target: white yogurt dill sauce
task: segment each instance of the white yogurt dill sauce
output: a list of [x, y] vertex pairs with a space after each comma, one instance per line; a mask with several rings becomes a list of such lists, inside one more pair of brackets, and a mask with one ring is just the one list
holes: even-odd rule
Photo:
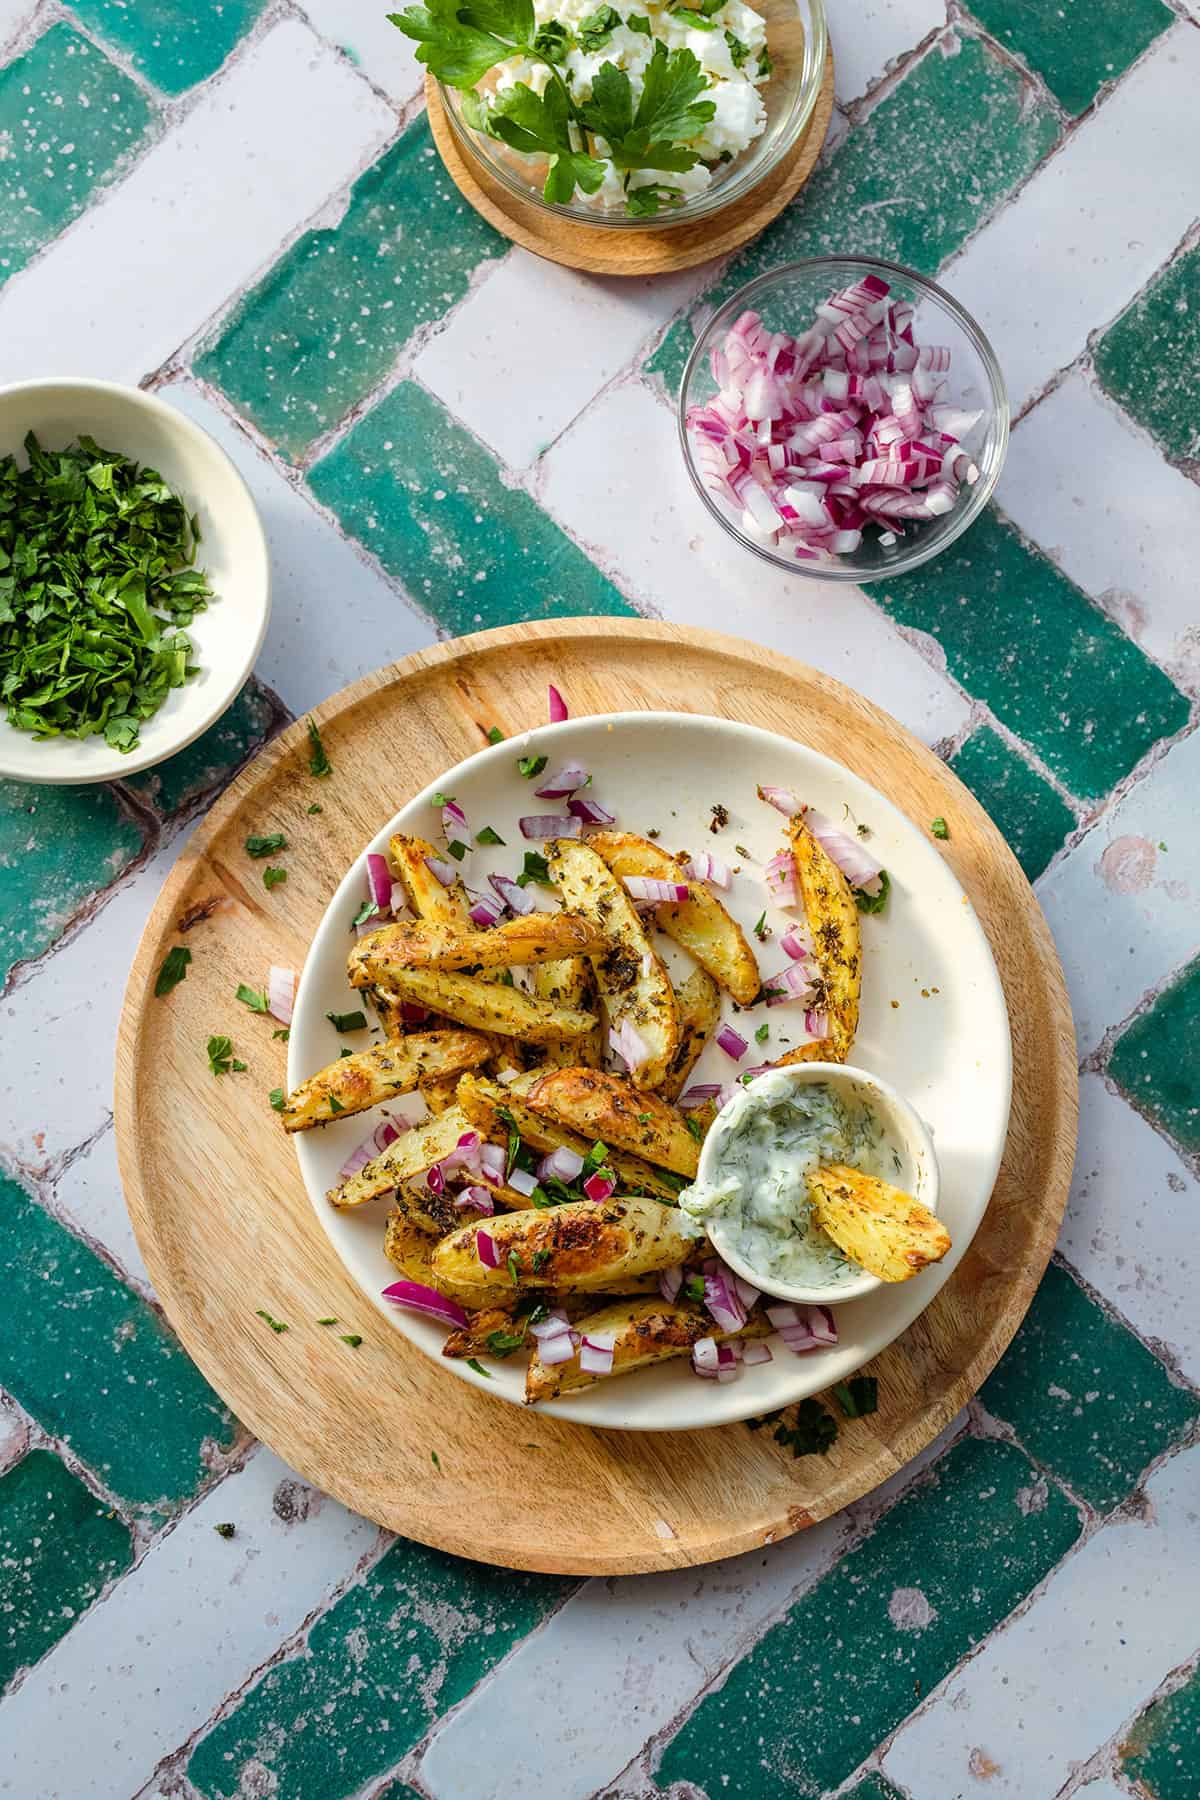
[[679, 1206], [704, 1226], [718, 1249], [725, 1245], [743, 1264], [780, 1283], [833, 1289], [862, 1275], [861, 1267], [844, 1254], [813, 1219], [805, 1176], [819, 1166], [842, 1163], [895, 1183], [902, 1173], [905, 1160], [873, 1111], [856, 1095], [837, 1091], [826, 1081], [798, 1084], [783, 1072], [761, 1078], [750, 1088], [739, 1089], [722, 1112], [706, 1143], [708, 1180], [689, 1187], [680, 1196]]

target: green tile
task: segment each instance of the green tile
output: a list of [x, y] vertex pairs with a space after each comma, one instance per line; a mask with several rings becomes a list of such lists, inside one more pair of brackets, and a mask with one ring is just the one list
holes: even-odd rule
[[80, 0], [71, 0], [72, 9], [86, 26], [125, 55], [152, 83], [171, 94], [177, 94], [214, 73], [263, 10], [267, 0], [220, 0], [220, 4], [195, 4], [190, 0]]
[[471, 273], [483, 260], [503, 255], [509, 245], [464, 202], [446, 174], [422, 116], [356, 183], [342, 220], [334, 227], [305, 234], [241, 302], [229, 323], [196, 365], [200, 373], [221, 388], [286, 454], [296, 457], [381, 381], [416, 328], [441, 318], [464, 295]]
[[1122, 1770], [1145, 1800], [1197, 1800], [1197, 1771], [1200, 1766], [1200, 1670], [1195, 1670], [1178, 1690], [1150, 1706], [1137, 1721], [1119, 1750]]
[[0, 284], [13, 274], [82, 212], [95, 190], [112, 176], [131, 149], [141, 140], [156, 113], [137, 86], [81, 35], [61, 22], [48, 29], [29, 49], [0, 72]]
[[1010, 1348], [980, 1393], [985, 1407], [1012, 1426], [1031, 1454], [1101, 1512], [1127, 1498], [1152, 1460], [1186, 1431], [1200, 1412], [1195, 1397], [1171, 1383], [1164, 1368], [1127, 1329], [1112, 1320], [1060, 1266], [1052, 1263]]
[[969, 787], [1003, 833], [1031, 883], [1043, 871], [1077, 821], [1059, 794], [992, 729], [984, 725], [973, 733], [950, 761], [953, 772]]
[[526, 493], [505, 485], [493, 458], [418, 385], [406, 381], [362, 418], [328, 456], [314, 466], [307, 477], [312, 490], [451, 635], [522, 620], [581, 614], [630, 614], [633, 610], [617, 590]]
[[971, 11], [999, 42], [1023, 57], [1070, 113], [1077, 114], [1089, 107], [1103, 84], [1118, 79], [1147, 46], [1173, 22], [1174, 16], [1160, 0], [1056, 0], [1055, 4], [1029, 4], [1029, 0], [970, 0]]
[[27, 785], [6, 781], [0, 784], [0, 967], [6, 977], [14, 962], [36, 955], [56, 940], [90, 897], [110, 885], [142, 849], [142, 832], [122, 811], [112, 791], [104, 786], [72, 787]]
[[186, 1774], [207, 1800], [233, 1800], [252, 1791], [298, 1800], [342, 1800], [393, 1767], [424, 1735], [433, 1721], [457, 1702], [571, 1591], [572, 1582], [471, 1564], [401, 1539], [363, 1581], [351, 1589], [313, 1626], [306, 1649], [270, 1670], [194, 1750]]
[[1106, 391], [1174, 457], [1183, 460], [1200, 459], [1200, 411], [1195, 402], [1200, 377], [1200, 244], [1178, 256], [1120, 317], [1099, 342], [1094, 357], [1096, 374]]
[[1083, 799], [1105, 796], [1157, 740], [1182, 728], [1189, 716], [1188, 702], [1161, 670], [1042, 553], [1029, 545], [1001, 515], [989, 508], [964, 536], [920, 570], [894, 580], [872, 583], [871, 594], [901, 623], [932, 635], [943, 648], [949, 673], [986, 704], [1014, 735], [1031, 745], [1070, 791]]
[[[1054, 115], [1029, 82], [979, 40], [963, 34], [952, 56], [935, 47], [844, 141], [779, 218], [729, 265], [708, 297], [719, 303], [746, 281], [784, 262], [825, 254], [853, 252], [884, 257], [933, 274], [1051, 148], [1060, 131]], [[694, 336], [686, 318], [675, 325], [647, 366], [675, 392]]]
[[881, 1775], [874, 1774], [867, 1777], [847, 1793], [844, 1800], [905, 1800], [900, 1791]]
[[1200, 958], [1196, 959], [1117, 1040], [1107, 1070], [1135, 1105], [1188, 1152], [1200, 1152]]
[[252, 678], [234, 701], [228, 712], [198, 740], [179, 754], [151, 770], [130, 779], [128, 784], [151, 802], [165, 817], [223, 785], [250, 755], [261, 746], [280, 720], [278, 712], [269, 695]]
[[107, 1265], [10, 1180], [0, 1177], [0, 1236], [5, 1246], [5, 1304], [0, 1310], [0, 1382], [50, 1435], [63, 1438], [111, 1490], [132, 1505], [166, 1512], [192, 1495], [206, 1476], [212, 1450], [230, 1446], [237, 1426], [154, 1311], [114, 1275]]
[[702, 1702], [666, 1749], [656, 1778], [661, 1788], [687, 1781], [710, 1796], [743, 1795], [765, 1800], [817, 1795], [840, 1784], [972, 1647], [1019, 1603], [1080, 1535], [1080, 1517], [1056, 1488], [1041, 1511], [1022, 1510], [1021, 1495], [1034, 1478], [1030, 1461], [1014, 1447], [994, 1441], [964, 1440], [943, 1457], [930, 1481], [920, 1484], [885, 1515], [872, 1534], [817, 1583]]
[[0, 1479], [0, 1690], [21, 1667], [32, 1665], [62, 1637], [108, 1582], [129, 1567], [133, 1557], [130, 1532], [54, 1454], [35, 1449]]

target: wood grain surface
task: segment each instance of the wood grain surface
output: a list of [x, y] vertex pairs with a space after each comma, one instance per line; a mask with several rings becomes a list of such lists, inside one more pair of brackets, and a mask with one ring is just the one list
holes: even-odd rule
[[446, 115], [436, 79], [427, 72], [425, 81], [427, 112], [435, 143], [449, 175], [467, 202], [503, 235], [538, 255], [586, 273], [639, 277], [685, 269], [734, 251], [755, 237], [791, 200], [812, 174], [825, 139], [833, 109], [834, 81], [832, 50], [827, 53], [825, 72], [809, 124], [792, 149], [742, 199], [723, 210], [694, 221], [655, 229], [628, 230], [582, 224], [546, 207], [519, 199], [491, 174], [478, 158], [466, 155]]
[[[763, 1545], [829, 1516], [896, 1473], [957, 1413], [993, 1367], [1024, 1314], [1055, 1242], [1073, 1163], [1077, 1101], [1075, 1043], [1063, 979], [1048, 928], [1016, 861], [983, 810], [944, 765], [886, 714], [835, 681], [754, 644], [669, 624], [601, 618], [519, 625], [436, 646], [358, 682], [315, 713], [335, 774], [314, 781], [304, 720], [291, 727], [244, 770], [198, 828], [165, 885], [133, 963], [119, 1037], [115, 1105], [121, 1176], [139, 1242], [158, 1295], [191, 1356], [244, 1423], [309, 1481], [395, 1531], [466, 1557], [540, 1571], [616, 1574], [695, 1564]], [[879, 1377], [880, 1412], [845, 1422], [830, 1455], [797, 1460], [747, 1425], [664, 1435], [601, 1432], [515, 1409], [448, 1377], [361, 1298], [319, 1225], [267, 1092], [284, 1081], [284, 1048], [232, 999], [238, 981], [260, 982], [270, 961], [298, 967], [339, 878], [373, 833], [418, 789], [483, 744], [493, 724], [511, 735], [544, 721], [549, 679], [567, 694], [573, 715], [643, 708], [710, 714], [754, 723], [827, 753], [872, 783], [918, 824], [943, 814], [951, 832], [942, 848], [986, 929], [1003, 981], [1013, 1030], [1014, 1088], [1008, 1143], [992, 1201], [969, 1252], [925, 1314], [868, 1369]], [[248, 833], [286, 831], [288, 882], [268, 895], [241, 845]], [[214, 1079], [204, 1052], [209, 1033], [230, 1031], [249, 1071]], [[173, 943], [191, 946], [188, 976], [166, 999], [153, 998], [154, 977]], [[314, 1321], [330, 1314], [364, 1337], [356, 1351]], [[276, 1335], [255, 1314], [261, 1306], [290, 1327]]]

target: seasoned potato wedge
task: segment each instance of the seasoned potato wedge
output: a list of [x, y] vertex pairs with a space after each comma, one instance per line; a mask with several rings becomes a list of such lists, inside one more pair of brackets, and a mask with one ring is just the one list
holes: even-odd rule
[[281, 1117], [286, 1131], [293, 1132], [327, 1124], [331, 1118], [362, 1112], [385, 1100], [410, 1092], [422, 1081], [452, 1076], [483, 1063], [492, 1053], [490, 1044], [483, 1038], [466, 1030], [447, 1030], [411, 1034], [344, 1057], [301, 1083], [287, 1098]]
[[390, 1262], [408, 1279], [434, 1287], [446, 1297], [468, 1307], [484, 1307], [511, 1302], [512, 1288], [507, 1278], [459, 1289], [452, 1279], [434, 1273], [433, 1257], [440, 1240], [425, 1228], [409, 1210], [402, 1195], [389, 1214], [385, 1231], [384, 1252]]
[[694, 1179], [699, 1145], [685, 1124], [684, 1116], [654, 1094], [636, 1092], [624, 1076], [582, 1068], [560, 1068], [541, 1075], [530, 1088], [527, 1103], [530, 1110], [581, 1132], [585, 1136], [628, 1150], [650, 1162]]
[[[405, 1133], [354, 1175], [329, 1191], [328, 1199], [337, 1208], [359, 1205], [415, 1178], [456, 1147], [461, 1133], [476, 1129], [486, 1136], [483, 1128], [474, 1125], [457, 1104]], [[506, 1134], [502, 1131], [493, 1140], [503, 1142]]]
[[884, 1181], [841, 1164], [822, 1167], [807, 1177], [814, 1217], [843, 1252], [871, 1274], [887, 1282], [904, 1282], [947, 1255], [952, 1240], [944, 1225], [919, 1200]]
[[788, 830], [805, 916], [817, 950], [819, 999], [813, 1003], [828, 1015], [829, 1036], [800, 1046], [778, 1060], [779, 1064], [818, 1061], [846, 1062], [857, 1030], [861, 981], [861, 951], [858, 912], [846, 878], [810, 832], [801, 813], [790, 819]]
[[397, 992], [469, 1028], [535, 1043], [587, 1035], [598, 1023], [595, 1014], [561, 1008], [521, 990], [463, 974], [421, 970], [405, 970], [392, 973], [391, 984]]
[[458, 1072], [447, 1075], [439, 1075], [422, 1079], [418, 1084], [420, 1092], [431, 1115], [445, 1112], [455, 1101], [459, 1077]]
[[581, 1333], [615, 1333], [613, 1367], [607, 1376], [580, 1371], [578, 1350], [569, 1360], [550, 1365], [542, 1364], [536, 1345], [527, 1368], [525, 1402], [536, 1403], [651, 1364], [688, 1354], [696, 1343], [708, 1336], [720, 1341], [731, 1335], [747, 1338], [767, 1335], [772, 1328], [767, 1320], [753, 1315], [741, 1331], [732, 1335], [717, 1330], [711, 1318], [701, 1308], [657, 1299], [630, 1300], [627, 1296], [575, 1321]]
[[396, 833], [388, 842], [392, 867], [404, 890], [410, 907], [419, 919], [440, 923], [465, 931], [472, 929], [468, 902], [461, 880], [456, 879], [450, 887], [444, 887], [430, 869], [426, 859], [432, 857], [445, 860], [436, 846], [420, 837]]
[[720, 1019], [720, 993], [716, 983], [706, 970], [698, 968], [675, 990], [680, 1027], [679, 1044], [659, 1091], [664, 1100], [675, 1101], [684, 1088], [691, 1073]]
[[659, 928], [684, 948], [740, 1005], [752, 1005], [762, 985], [756, 958], [741, 929], [709, 887], [687, 875], [682, 863], [649, 840], [632, 834], [600, 830], [589, 834], [588, 843], [620, 879], [635, 875], [688, 884], [690, 896], [686, 902], [657, 906], [653, 917]]
[[665, 967], [654, 952], [636, 912], [620, 880], [588, 845], [569, 839], [557, 839], [545, 846], [550, 875], [569, 909], [584, 916], [605, 934], [609, 948], [592, 958], [609, 1025], [613, 1027], [632, 1026], [650, 1053], [631, 1076], [634, 1086], [642, 1090], [656, 1088], [665, 1075], [678, 1046], [679, 1027], [674, 993]]
[[434, 1285], [452, 1281], [456, 1290], [494, 1286], [497, 1272], [481, 1263], [476, 1234], [482, 1226], [495, 1245], [499, 1265], [519, 1291], [557, 1289], [570, 1292], [618, 1290], [625, 1279], [681, 1264], [695, 1243], [679, 1229], [679, 1211], [642, 1196], [629, 1196], [595, 1205], [588, 1201], [508, 1213], [469, 1224], [439, 1241], [432, 1258]]
[[[529, 1109], [523, 1096], [540, 1074], [534, 1070], [506, 1088], [471, 1075], [460, 1082], [458, 1104], [472, 1124], [492, 1141], [505, 1141], [509, 1119], [525, 1145], [543, 1154], [561, 1146], [575, 1151], [579, 1156], [586, 1156], [595, 1140], [541, 1117]], [[681, 1179], [665, 1173], [639, 1158], [615, 1148], [608, 1151], [606, 1162], [616, 1176], [622, 1191], [642, 1192], [673, 1201], [683, 1184]]]
[[594, 925], [574, 913], [537, 913], [512, 918], [483, 931], [470, 924], [466, 930], [441, 922], [403, 922], [384, 926], [358, 941], [347, 959], [351, 983], [358, 988], [379, 981], [389, 985], [394, 971], [407, 969], [464, 970], [501, 969], [516, 965], [545, 963], [570, 955], [596, 952], [604, 948], [605, 937]]
[[[584, 956], [575, 956], [534, 966], [532, 973], [532, 992], [556, 1006], [598, 1014], [599, 1005], [594, 971], [590, 959]], [[600, 1068], [602, 1064], [602, 1029], [598, 1019], [594, 1029], [580, 1038], [554, 1040], [541, 1046], [545, 1063]]]

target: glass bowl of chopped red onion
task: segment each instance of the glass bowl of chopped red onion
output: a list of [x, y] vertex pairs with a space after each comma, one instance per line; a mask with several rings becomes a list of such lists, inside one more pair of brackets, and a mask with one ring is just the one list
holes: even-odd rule
[[678, 425], [687, 469], [707, 508], [739, 542], [779, 566], [827, 580], [866, 581], [896, 576], [931, 559], [964, 532], [987, 504], [1003, 466], [1009, 435], [1009, 404], [1000, 365], [977, 323], [945, 290], [913, 271], [873, 258], [826, 257], [785, 265], [745, 285], [718, 309], [697, 339], [682, 379]]

